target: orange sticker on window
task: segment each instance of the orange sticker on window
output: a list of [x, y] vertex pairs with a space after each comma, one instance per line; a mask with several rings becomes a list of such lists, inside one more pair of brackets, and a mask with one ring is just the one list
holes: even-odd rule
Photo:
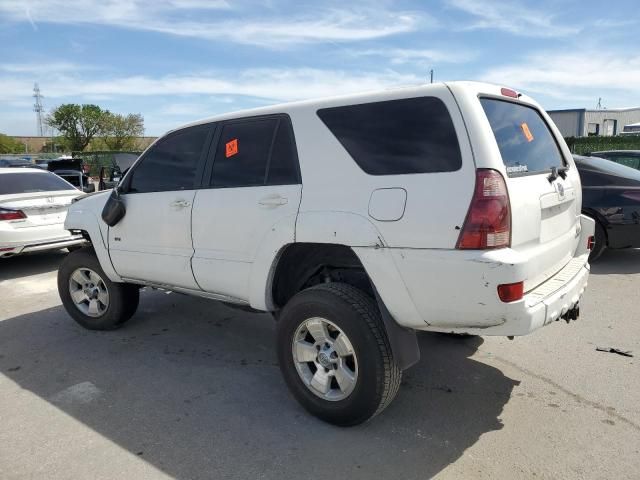
[[524, 135], [528, 142], [533, 142], [534, 138], [527, 124], [528, 123], [523, 122], [520, 126], [522, 130]]
[[238, 152], [238, 139], [234, 139], [226, 143], [226, 148], [225, 152], [226, 154], [226, 158], [228, 158], [237, 154]]

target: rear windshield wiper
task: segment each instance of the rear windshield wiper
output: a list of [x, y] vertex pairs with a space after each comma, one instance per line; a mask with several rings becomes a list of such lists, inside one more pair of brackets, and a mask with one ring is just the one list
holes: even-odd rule
[[551, 172], [548, 178], [549, 182], [551, 183], [557, 179], [560, 176], [563, 180], [566, 179], [566, 173], [568, 169], [568, 167], [564, 166], [560, 167], [551, 167]]

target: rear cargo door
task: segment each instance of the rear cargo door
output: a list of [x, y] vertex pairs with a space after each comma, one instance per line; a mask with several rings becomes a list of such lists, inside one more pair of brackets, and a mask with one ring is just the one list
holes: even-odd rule
[[580, 181], [575, 166], [570, 166], [563, 156], [556, 139], [541, 114], [533, 107], [518, 102], [492, 98], [481, 98], [480, 101], [490, 124], [507, 172], [506, 181], [511, 204], [512, 220], [512, 248], [528, 258], [525, 290], [531, 290], [556, 273], [571, 260], [576, 249], [580, 225]]

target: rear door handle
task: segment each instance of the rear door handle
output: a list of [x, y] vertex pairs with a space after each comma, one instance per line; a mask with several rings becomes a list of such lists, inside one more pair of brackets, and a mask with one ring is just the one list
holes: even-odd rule
[[261, 198], [258, 203], [261, 205], [271, 207], [276, 207], [288, 204], [288, 199], [285, 197], [275, 194], [277, 195], [272, 195]]
[[171, 203], [172, 208], [173, 207], [178, 208], [185, 208], [190, 206], [191, 204], [189, 201], [185, 200], [177, 200]]

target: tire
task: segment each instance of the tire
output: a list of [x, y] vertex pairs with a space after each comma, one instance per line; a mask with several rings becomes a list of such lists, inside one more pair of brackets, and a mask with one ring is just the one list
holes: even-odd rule
[[[69, 315], [82, 326], [91, 330], [112, 330], [118, 328], [128, 320], [136, 312], [139, 301], [139, 289], [136, 285], [111, 282], [102, 269], [93, 249], [89, 246], [69, 253], [59, 267], [57, 280], [59, 294], [63, 305]], [[78, 299], [82, 299], [77, 304], [72, 297], [72, 289]], [[79, 282], [86, 282], [83, 286]]]
[[[341, 426], [350, 426], [362, 423], [377, 415], [389, 405], [398, 392], [402, 374], [394, 360], [389, 342], [380, 313], [373, 299], [354, 287], [341, 283], [325, 283], [299, 292], [286, 304], [279, 317], [277, 327], [277, 348], [280, 367], [289, 389], [302, 406], [313, 415], [329, 423]], [[314, 336], [310, 332], [318, 332], [318, 322], [324, 323], [332, 346], [326, 350], [330, 359], [336, 354], [334, 369], [322, 367], [319, 349], [324, 352], [328, 344], [317, 340], [322, 334]], [[317, 375], [330, 378], [328, 393], [323, 393], [312, 385]], [[313, 356], [318, 351], [316, 359], [307, 362], [298, 360]], [[303, 355], [297, 354], [299, 342], [303, 344]], [[353, 355], [342, 355], [349, 350], [350, 346]], [[355, 375], [345, 376], [345, 371]], [[317, 350], [309, 349], [309, 345]], [[320, 385], [328, 385], [320, 381]]]
[[589, 262], [592, 263], [598, 259], [602, 254], [606, 248], [607, 244], [607, 240], [606, 233], [600, 222], [596, 221], [595, 226], [595, 245], [590, 254], [589, 255]]

